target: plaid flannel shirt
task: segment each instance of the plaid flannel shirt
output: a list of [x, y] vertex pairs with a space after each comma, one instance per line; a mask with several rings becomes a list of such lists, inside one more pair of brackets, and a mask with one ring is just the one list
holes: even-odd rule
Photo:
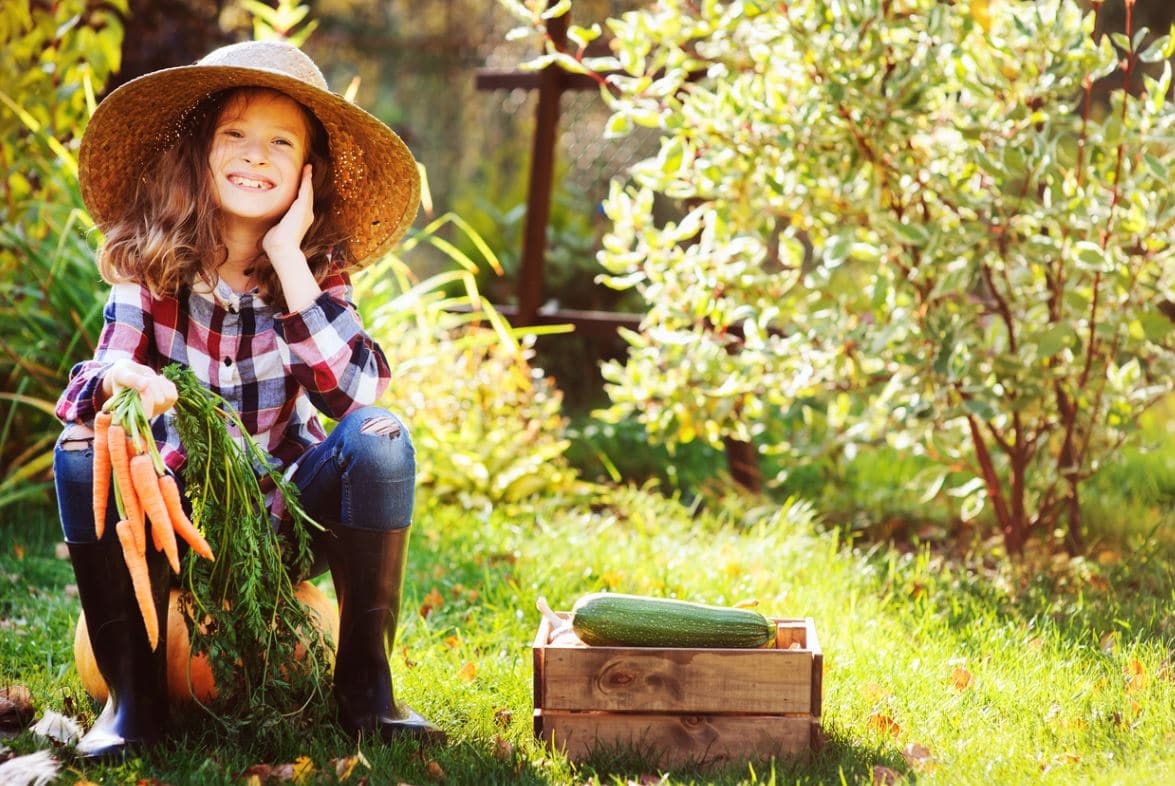
[[[278, 314], [255, 293], [236, 293], [221, 280], [212, 291], [201, 285], [186, 287], [176, 296], [153, 297], [147, 289], [133, 283], [113, 285], [104, 311], [105, 323], [94, 358], [73, 366], [69, 383], [56, 405], [56, 414], [62, 422], [91, 424], [99, 406], [100, 381], [115, 360], [126, 358], [158, 370], [175, 361], [191, 368], [200, 382], [232, 403], [247, 430], [279, 467], [291, 472], [306, 449], [326, 438], [317, 411], [337, 420], [357, 407], [374, 404], [389, 384], [390, 370], [381, 348], [365, 331], [353, 302], [350, 281], [342, 272], [328, 276], [316, 301], [299, 312]], [[153, 422], [153, 432], [166, 465], [176, 471], [186, 457], [172, 422], [171, 412]]]

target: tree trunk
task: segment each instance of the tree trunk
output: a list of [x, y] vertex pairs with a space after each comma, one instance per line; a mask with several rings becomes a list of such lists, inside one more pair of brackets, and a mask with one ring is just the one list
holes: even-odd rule
[[733, 479], [743, 488], [751, 493], [758, 494], [762, 489], [762, 477], [756, 448], [753, 442], [744, 442], [727, 437], [724, 442], [729, 470]]

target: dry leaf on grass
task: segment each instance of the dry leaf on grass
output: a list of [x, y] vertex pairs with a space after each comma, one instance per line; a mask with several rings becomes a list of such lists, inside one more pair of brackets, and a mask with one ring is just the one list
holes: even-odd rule
[[330, 764], [332, 765], [335, 771], [336, 779], [340, 782], [346, 781], [352, 774], [355, 768], [361, 764], [366, 767], [371, 767], [361, 752], [355, 755], [331, 760]]
[[867, 726], [871, 729], [896, 737], [901, 734], [902, 728], [893, 718], [887, 715], [875, 712], [869, 715], [867, 721]]
[[471, 683], [476, 679], [477, 673], [477, 669], [476, 664], [472, 661], [467, 661], [462, 667], [458, 673], [458, 678], [467, 683]]
[[494, 715], [495, 724], [501, 727], [509, 726], [513, 719], [513, 711], [503, 708], [497, 710]]
[[937, 763], [934, 759], [929, 748], [923, 745], [916, 743], [909, 743], [902, 751], [902, 755], [908, 766], [916, 771], [927, 773], [932, 772], [937, 768]]
[[74, 719], [51, 710], [47, 710], [42, 717], [32, 728], [33, 733], [40, 736], [62, 744], [72, 744], [81, 738], [82, 732], [80, 725]]
[[960, 666], [956, 666], [952, 670], [950, 677], [950, 681], [954, 688], [961, 692], [967, 690], [970, 686], [972, 682], [972, 676], [970, 672]]
[[873, 786], [892, 786], [901, 782], [903, 778], [901, 774], [891, 768], [881, 765], [874, 765], [872, 771], [872, 782]]
[[429, 778], [435, 781], [439, 781], [445, 779], [445, 770], [434, 760], [429, 760], [426, 766], [426, 770]]
[[419, 609], [420, 616], [426, 618], [436, 609], [440, 607], [444, 604], [444, 598], [438, 590], [434, 587], [425, 597]]
[[61, 765], [49, 751], [38, 751], [31, 754], [11, 758], [0, 765], [0, 784], [7, 786], [45, 786], [56, 778], [60, 770]]
[[512, 760], [514, 755], [514, 746], [512, 742], [500, 736], [495, 736], [493, 754], [494, 758], [500, 761], [507, 762]]
[[25, 685], [12, 685], [0, 689], [0, 730], [16, 731], [25, 729], [32, 720], [34, 715], [34, 710], [31, 693]]
[[1126, 692], [1130, 694], [1145, 690], [1149, 684], [1149, 678], [1144, 665], [1138, 659], [1131, 659], [1126, 668]]

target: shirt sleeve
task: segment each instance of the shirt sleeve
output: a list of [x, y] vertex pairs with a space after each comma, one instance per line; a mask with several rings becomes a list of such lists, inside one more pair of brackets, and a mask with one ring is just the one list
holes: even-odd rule
[[354, 303], [350, 281], [344, 273], [335, 273], [323, 281], [323, 292], [312, 304], [297, 312], [278, 315], [274, 324], [283, 361], [307, 393], [312, 403], [328, 417], [339, 419], [352, 410], [375, 403], [390, 384], [390, 370], [382, 349], [366, 332]]
[[64, 423], [83, 423], [91, 426], [100, 403], [98, 397], [103, 376], [116, 360], [127, 359], [150, 366], [152, 328], [149, 308], [150, 297], [146, 290], [137, 284], [125, 283], [113, 285], [104, 309], [104, 326], [93, 358], [76, 364], [70, 371], [68, 384], [56, 404], [55, 414]]

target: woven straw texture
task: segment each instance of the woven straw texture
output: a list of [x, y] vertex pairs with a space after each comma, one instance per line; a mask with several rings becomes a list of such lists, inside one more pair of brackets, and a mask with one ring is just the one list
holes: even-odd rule
[[319, 119], [327, 133], [337, 195], [334, 210], [338, 224], [346, 232], [355, 268], [362, 268], [384, 255], [405, 234], [415, 218], [420, 200], [420, 178], [415, 159], [399, 136], [378, 119], [329, 90], [321, 71], [302, 51], [281, 42], [248, 42], [217, 49], [194, 65], [158, 70], [122, 85], [99, 104], [84, 134], [79, 157], [80, 182], [83, 200], [99, 228], [118, 220], [132, 201], [138, 182], [152, 176], [154, 162], [163, 151], [183, 141], [188, 114], [207, 98], [220, 91], [236, 87], [265, 87], [279, 90], [304, 105]]

